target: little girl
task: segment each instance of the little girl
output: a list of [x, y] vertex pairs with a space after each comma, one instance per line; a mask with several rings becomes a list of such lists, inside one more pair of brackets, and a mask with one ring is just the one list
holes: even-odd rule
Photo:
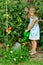
[[36, 14], [36, 8], [32, 6], [31, 6], [29, 10], [30, 24], [29, 22], [28, 29], [27, 28], [26, 32], [30, 31], [30, 35], [29, 38], [31, 41], [32, 48], [30, 52], [31, 56], [32, 55], [36, 53], [37, 44], [37, 40], [41, 39], [40, 38], [40, 30], [38, 22], [39, 22], [38, 18]]

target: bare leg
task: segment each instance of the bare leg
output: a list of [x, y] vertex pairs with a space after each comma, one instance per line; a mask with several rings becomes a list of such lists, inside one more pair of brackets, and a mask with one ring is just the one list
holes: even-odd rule
[[31, 41], [31, 49], [33, 49], [33, 41]]
[[32, 55], [36, 53], [37, 43], [37, 41], [33, 40], [31, 41], [32, 49], [30, 54]]
[[35, 51], [36, 51], [37, 45], [37, 41], [34, 40], [30, 43], [32, 43], [32, 50]]
[[31, 51], [28, 52], [31, 52], [33, 48], [33, 41], [30, 42], [30, 47]]

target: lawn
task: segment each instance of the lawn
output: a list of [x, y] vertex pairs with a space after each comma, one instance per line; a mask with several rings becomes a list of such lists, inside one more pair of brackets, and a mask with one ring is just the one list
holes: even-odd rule
[[43, 61], [39, 61], [31, 58], [30, 60], [27, 60], [21, 63], [16, 64], [9, 62], [10, 63], [4, 62], [1, 63], [0, 61], [0, 65], [43, 65]]
[[[5, 51], [5, 50], [0, 50], [0, 54], [1, 56], [0, 56], [0, 65], [43, 65], [43, 53], [39, 53], [39, 52], [36, 55], [34, 55], [31, 57], [30, 55], [28, 59], [27, 55], [28, 54], [26, 50], [24, 50], [24, 53], [22, 53], [23, 49], [17, 52], [16, 50], [16, 56], [14, 56], [15, 55], [15, 53], [11, 53], [9, 51]], [[21, 56], [21, 54], [24, 55], [25, 58], [24, 58], [24, 61], [23, 58], [20, 59], [20, 57], [19, 56]], [[15, 57], [16, 58], [18, 56], [18, 59], [15, 61], [13, 59]], [[17, 55], [18, 53], [19, 52], [19, 56]], [[21, 54], [20, 54], [20, 51], [21, 51]], [[1, 51], [3, 51], [2, 53]], [[17, 62], [16, 64], [15, 62]], [[12, 51], [14, 50], [14, 49]], [[26, 53], [26, 54], [25, 53]], [[19, 60], [20, 59], [20, 60]], [[22, 59], [22, 60], [21, 59]], [[21, 61], [20, 60], [21, 60]]]
[[41, 61], [40, 61], [33, 59], [29, 59], [31, 60], [28, 60], [22, 63], [18, 64], [19, 65], [43, 65], [43, 62]]

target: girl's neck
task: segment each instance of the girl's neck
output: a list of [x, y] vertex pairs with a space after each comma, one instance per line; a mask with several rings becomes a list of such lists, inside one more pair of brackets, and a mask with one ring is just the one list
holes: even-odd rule
[[36, 16], [34, 15], [32, 16], [30, 16], [30, 18], [34, 18]]

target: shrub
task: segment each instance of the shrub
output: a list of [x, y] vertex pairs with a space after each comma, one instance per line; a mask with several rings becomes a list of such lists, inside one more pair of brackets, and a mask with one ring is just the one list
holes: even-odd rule
[[9, 44], [11, 47], [13, 43], [14, 44], [17, 40], [20, 40], [18, 39], [23, 37], [23, 31], [24, 31], [26, 27], [25, 23], [26, 25], [26, 22], [24, 16], [24, 8], [29, 4], [27, 4], [20, 0], [15, 0], [17, 1], [13, 0], [14, 1], [11, 0], [7, 1], [9, 0], [4, 1], [6, 0], [0, 0], [0, 10], [1, 8], [0, 13], [1, 11], [0, 18], [0, 30], [1, 28], [0, 37], [0, 41], [2, 41], [5, 45]]
[[[22, 1], [20, 0], [0, 0], [0, 31], [1, 29], [0, 36], [0, 42], [3, 42], [5, 45], [6, 47], [7, 44], [11, 46], [13, 45], [11, 44], [13, 44], [17, 41], [21, 39], [22, 39], [24, 30], [26, 29], [27, 25], [29, 22], [29, 20], [26, 20], [25, 17], [27, 15], [24, 11], [24, 10], [27, 6], [29, 9], [30, 3], [29, 2], [25, 2], [24, 4], [23, 0]], [[43, 19], [43, 1], [42, 0], [38, 1], [40, 0], [34, 0], [32, 4], [36, 6], [37, 10], [37, 13], [39, 13], [38, 17]], [[43, 22], [38, 23], [40, 24], [40, 27], [42, 31], [43, 29]], [[27, 21], [27, 22], [26, 23], [26, 21]]]

